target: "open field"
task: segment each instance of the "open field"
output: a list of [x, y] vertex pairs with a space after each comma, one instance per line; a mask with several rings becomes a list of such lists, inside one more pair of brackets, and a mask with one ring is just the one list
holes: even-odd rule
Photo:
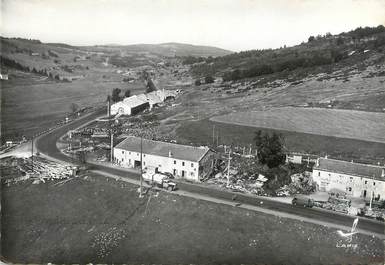
[[385, 159], [385, 144], [346, 138], [341, 138], [296, 132], [292, 131], [279, 130], [224, 123], [215, 122], [208, 119], [182, 122], [176, 131], [176, 136], [179, 142], [200, 144], [205, 145], [212, 143], [213, 127], [215, 125], [215, 133], [219, 135], [218, 139], [220, 144], [230, 145], [243, 147], [244, 146], [248, 147], [250, 144], [254, 145], [254, 138], [256, 130], [261, 130], [268, 133], [277, 132], [283, 135], [285, 139], [285, 146], [289, 151], [311, 153], [313, 154], [326, 155], [336, 158], [375, 163], [379, 162], [382, 163]]
[[24, 73], [19, 73], [19, 78], [6, 81], [1, 83], [1, 98], [2, 102], [1, 111], [1, 134], [4, 139], [9, 137], [25, 135], [28, 137], [51, 126], [60, 120], [64, 120], [67, 113], [71, 113], [71, 104], [74, 103], [80, 107], [104, 105], [108, 94], [110, 94], [112, 89], [116, 87], [123, 89], [130, 89], [133, 94], [140, 93], [144, 91], [144, 85], [140, 82], [129, 84], [115, 78], [111, 80], [77, 80], [70, 83], [52, 81], [42, 77], [37, 77], [32, 74]]
[[[157, 193], [151, 192], [139, 200], [136, 186], [99, 177], [88, 176], [74, 179], [62, 185], [53, 186], [53, 182], [36, 185], [27, 182], [10, 186], [3, 186], [2, 207], [2, 255], [7, 261], [22, 263], [75, 263], [154, 263], [177, 264], [186, 263], [209, 264], [237, 263], [262, 264], [382, 264], [384, 259], [384, 246], [382, 240], [361, 234], [354, 235], [350, 247], [346, 247], [346, 242], [339, 239], [335, 229], [320, 226], [223, 205], [178, 196], [163, 192]], [[23, 196], [18, 195], [23, 191]]]
[[300, 108], [287, 107], [283, 108], [274, 108], [262, 111], [237, 112], [226, 115], [211, 118], [212, 121], [227, 123], [250, 126], [254, 127], [293, 131], [304, 133], [355, 139], [368, 141], [385, 143], [385, 113], [366, 112], [360, 111], [314, 108]]

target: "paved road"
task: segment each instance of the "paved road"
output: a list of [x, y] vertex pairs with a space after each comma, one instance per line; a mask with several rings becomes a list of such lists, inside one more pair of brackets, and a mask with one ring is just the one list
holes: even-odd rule
[[[182, 182], [178, 184], [179, 189], [212, 197], [218, 199], [229, 201], [234, 201], [234, 194], [236, 194], [235, 202], [257, 206], [266, 209], [299, 216], [306, 218], [349, 227], [352, 225], [353, 217], [319, 209], [312, 209], [295, 206], [259, 197], [219, 190], [207, 187], [203, 185], [186, 183]], [[71, 158], [61, 153], [56, 146], [57, 140], [69, 130], [75, 129], [86, 122], [90, 121], [103, 114], [106, 110], [102, 109], [101, 110], [68, 124], [40, 137], [36, 141], [36, 146], [39, 152], [59, 160], [67, 162], [73, 162]], [[357, 228], [378, 234], [384, 235], [385, 231], [385, 224], [377, 221], [361, 218]], [[92, 164], [91, 169], [107, 172], [111, 174], [123, 177], [135, 179], [139, 180], [139, 174], [105, 166]]]

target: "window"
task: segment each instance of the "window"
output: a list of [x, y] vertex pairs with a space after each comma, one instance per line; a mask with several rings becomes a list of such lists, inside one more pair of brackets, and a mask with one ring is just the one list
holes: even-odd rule
[[174, 164], [176, 164], [176, 160], [174, 160]]
[[318, 172], [318, 176], [320, 177], [320, 172]]
[[145, 153], [143, 156], [144, 157], [146, 157]]
[[131, 152], [129, 152], [129, 155], [131, 155]]
[[330, 177], [331, 175], [329, 172], [328, 176]]
[[143, 162], [143, 166], [144, 165], [147, 163]]
[[122, 149], [122, 154], [124, 154], [124, 151]]
[[194, 176], [194, 172], [190, 172], [190, 176]]
[[353, 182], [353, 177], [350, 177], [350, 182]]
[[350, 188], [349, 186], [349, 192], [353, 191], [352, 190], [351, 186]]
[[377, 183], [373, 182], [373, 186], [375, 186], [375, 184]]
[[368, 181], [365, 181], [365, 183], [366, 185]]
[[194, 165], [195, 164], [191, 163], [191, 167], [194, 167]]
[[185, 166], [185, 162], [182, 162], [182, 166]]

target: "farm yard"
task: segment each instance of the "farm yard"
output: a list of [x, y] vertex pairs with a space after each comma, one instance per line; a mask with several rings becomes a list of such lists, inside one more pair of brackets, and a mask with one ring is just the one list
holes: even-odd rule
[[[19, 263], [89, 263], [156, 263], [160, 260], [167, 264], [191, 263], [201, 264], [203, 263], [292, 264], [382, 264], [384, 257], [382, 240], [375, 237], [360, 234], [354, 235], [350, 245], [338, 237], [335, 229], [219, 204], [184, 197], [164, 192], [149, 191], [142, 200], [138, 198], [137, 186], [99, 176], [83, 175], [58, 186], [55, 180], [35, 185], [28, 181], [2, 187], [2, 255], [8, 262]], [[18, 195], [23, 191], [23, 196]]]
[[299, 132], [304, 133], [362, 140], [376, 142], [385, 143], [385, 113], [366, 112], [360, 111], [335, 109], [313, 108], [303, 108], [285, 107], [283, 108], [273, 108], [262, 111], [237, 112], [221, 116], [212, 117], [211, 121], [256, 127]]

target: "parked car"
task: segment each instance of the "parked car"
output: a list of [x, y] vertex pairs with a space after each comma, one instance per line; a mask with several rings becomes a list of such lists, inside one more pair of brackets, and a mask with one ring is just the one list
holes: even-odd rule
[[297, 195], [293, 198], [292, 203], [294, 205], [306, 207], [312, 208], [314, 205], [314, 200], [309, 197], [305, 196], [301, 196]]

